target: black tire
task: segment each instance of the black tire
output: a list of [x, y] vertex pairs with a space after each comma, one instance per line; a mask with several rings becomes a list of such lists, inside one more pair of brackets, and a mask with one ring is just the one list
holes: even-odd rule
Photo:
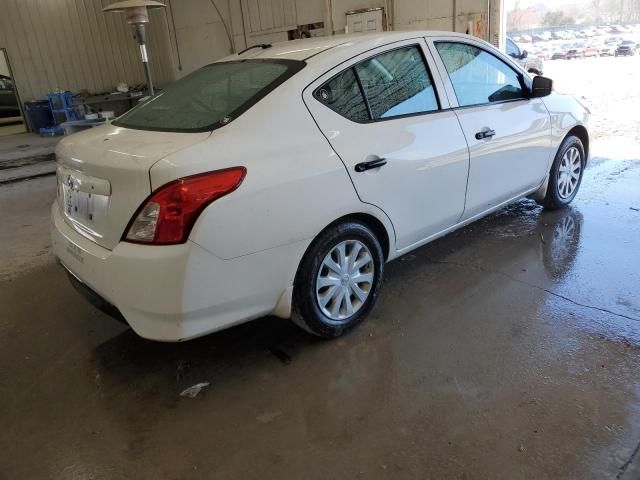
[[[315, 239], [306, 252], [298, 270], [294, 287], [293, 297], [292, 320], [298, 325], [313, 335], [325, 338], [334, 338], [342, 335], [361, 323], [373, 307], [378, 297], [379, 290], [383, 281], [385, 260], [381, 244], [373, 232], [364, 224], [354, 221], [347, 221], [327, 228]], [[319, 274], [326, 256], [344, 241], [349, 242], [359, 242], [367, 248], [372, 259], [373, 279], [368, 290], [368, 295], [365, 301], [360, 303], [354, 314], [344, 319], [334, 320], [324, 313], [317, 298], [316, 283]], [[357, 301], [354, 296], [349, 297]]]
[[[580, 139], [575, 136], [571, 135], [565, 138], [558, 151], [555, 158], [550, 171], [547, 191], [544, 199], [539, 203], [547, 209], [557, 209], [562, 208], [568, 205], [572, 202], [579, 190], [586, 165], [586, 160], [584, 147]], [[561, 196], [558, 186], [559, 182], [559, 170], [564, 156], [571, 148], [575, 148], [579, 151], [581, 168], [578, 181], [571, 194], [567, 196]]]

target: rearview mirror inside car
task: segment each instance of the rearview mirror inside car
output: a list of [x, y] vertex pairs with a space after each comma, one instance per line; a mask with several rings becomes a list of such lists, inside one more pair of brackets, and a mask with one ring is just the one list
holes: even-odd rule
[[547, 96], [551, 94], [553, 87], [553, 83], [552, 79], [546, 77], [540, 76], [534, 76], [533, 80], [531, 92], [531, 98], [538, 98]]

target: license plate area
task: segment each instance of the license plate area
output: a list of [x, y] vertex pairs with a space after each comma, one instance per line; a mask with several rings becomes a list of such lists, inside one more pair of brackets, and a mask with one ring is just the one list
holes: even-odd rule
[[[67, 172], [61, 172], [59, 179], [60, 204], [65, 216], [74, 227], [93, 237], [101, 238], [105, 230], [105, 225], [109, 204], [110, 196], [95, 193], [96, 187], [92, 183], [90, 177], [82, 176]], [[96, 178], [96, 185], [100, 186], [98, 182], [105, 182]]]

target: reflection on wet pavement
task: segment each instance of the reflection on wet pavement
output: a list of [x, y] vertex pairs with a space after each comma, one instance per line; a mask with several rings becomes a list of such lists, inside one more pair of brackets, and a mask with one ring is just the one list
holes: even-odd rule
[[[59, 269], [51, 264], [3, 284], [0, 290], [0, 426], [0, 478], [112, 479], [201, 478], [394, 478], [636, 478], [633, 452], [640, 440], [640, 299], [637, 291], [640, 284], [640, 161], [598, 159], [598, 150], [572, 208], [548, 213], [531, 201], [523, 201], [391, 263], [379, 304], [362, 328], [332, 343], [314, 339], [283, 320], [267, 318], [182, 345], [147, 342], [79, 300]], [[210, 383], [193, 398], [181, 397], [180, 392], [199, 383]]]

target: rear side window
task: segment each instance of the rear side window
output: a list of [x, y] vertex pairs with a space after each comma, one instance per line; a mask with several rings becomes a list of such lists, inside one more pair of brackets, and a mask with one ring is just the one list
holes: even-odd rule
[[113, 125], [127, 128], [162, 131], [191, 132], [212, 130], [225, 124], [237, 117], [278, 86], [304, 67], [305, 63], [291, 60], [246, 60], [215, 63], [202, 68], [175, 82], [153, 98], [141, 104], [118, 118]]
[[334, 77], [316, 90], [314, 94], [317, 99], [341, 115], [353, 121], [360, 123], [406, 115], [424, 113], [438, 110], [439, 106], [433, 83], [419, 47], [410, 46], [383, 53], [359, 63]]
[[418, 46], [411, 46], [384, 53], [357, 64], [355, 68], [370, 106], [373, 119], [383, 119], [397, 116], [434, 111], [438, 109], [438, 104], [432, 81], [428, 72], [421, 53]]
[[315, 94], [316, 98], [337, 113], [355, 122], [366, 122], [370, 120], [368, 110], [361, 90], [352, 67], [336, 76], [316, 90]]
[[460, 106], [470, 106], [517, 99], [526, 98], [519, 76], [511, 67], [495, 56], [479, 48], [466, 44], [459, 43], [437, 42], [436, 47], [445, 66], [454, 89]]

